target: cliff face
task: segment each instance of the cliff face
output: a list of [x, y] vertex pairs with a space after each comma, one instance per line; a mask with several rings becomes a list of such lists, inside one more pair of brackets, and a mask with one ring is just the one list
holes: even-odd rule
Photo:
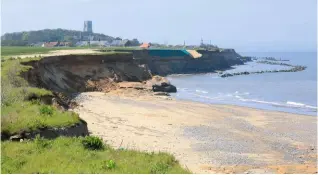
[[140, 63], [147, 64], [149, 68], [153, 74], [162, 75], [164, 76], [170, 74], [182, 74], [201, 73], [212, 72], [216, 70], [221, 70], [230, 68], [233, 65], [239, 64], [243, 64], [242, 57], [233, 50], [224, 52], [217, 52], [200, 50], [196, 51], [203, 55], [199, 58], [194, 58], [189, 55], [181, 50], [157, 50], [153, 51], [149, 50], [137, 50], [133, 52], [134, 59]]
[[70, 93], [89, 91], [107, 91], [118, 88], [118, 82], [126, 81], [129, 82], [142, 82], [151, 79], [152, 75], [185, 74], [210, 72], [229, 68], [235, 64], [243, 64], [239, 55], [234, 52], [224, 52], [198, 51], [202, 56], [199, 58], [193, 58], [190, 54], [183, 50], [137, 50], [132, 53], [128, 53], [97, 55], [76, 55], [56, 56], [46, 57], [38, 61], [29, 62], [24, 64], [30, 65], [34, 68], [23, 73], [24, 78], [32, 85], [49, 89], [57, 92]]
[[109, 89], [114, 88], [116, 82], [125, 81], [135, 81], [139, 82], [144, 81], [152, 77], [146, 65], [136, 64], [133, 60], [131, 54], [114, 54], [110, 55], [78, 55], [56, 56], [43, 58], [39, 61], [31, 62], [27, 63], [34, 68], [26, 72], [22, 75], [33, 85], [39, 87], [43, 87], [54, 91], [66, 93], [71, 93], [88, 91], [104, 89]]

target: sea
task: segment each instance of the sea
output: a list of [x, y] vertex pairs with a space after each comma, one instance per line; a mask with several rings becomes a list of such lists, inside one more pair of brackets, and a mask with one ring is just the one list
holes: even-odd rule
[[[244, 75], [222, 78], [216, 73], [184, 75], [173, 75], [167, 76], [170, 82], [177, 87], [177, 93], [171, 95], [178, 99], [195, 101], [204, 103], [215, 104], [226, 104], [249, 107], [266, 110], [277, 111], [300, 114], [311, 116], [317, 116], [317, 52], [256, 52], [254, 53], [238, 53], [243, 56], [268, 57], [273, 57], [277, 59], [288, 60], [280, 62], [295, 65], [302, 65], [308, 67], [304, 71], [296, 72], [287, 72], [271, 73]], [[289, 69], [286, 66], [261, 64], [254, 61], [243, 65], [233, 66], [233, 69], [224, 71], [229, 73], [247, 71], [254, 71], [282, 69]]]

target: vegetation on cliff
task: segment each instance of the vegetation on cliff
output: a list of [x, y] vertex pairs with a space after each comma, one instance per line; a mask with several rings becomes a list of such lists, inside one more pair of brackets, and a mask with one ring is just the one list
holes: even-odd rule
[[54, 47], [50, 48], [42, 47], [35, 47], [17, 46], [5, 46], [1, 47], [1, 56], [3, 57], [7, 57], [19, 55], [32, 54], [44, 54], [49, 52], [50, 51], [58, 50], [83, 49], [83, 47]]
[[1, 134], [8, 136], [22, 132], [28, 132], [43, 128], [64, 127], [73, 125], [80, 122], [78, 115], [72, 112], [65, 111], [61, 111], [54, 107], [49, 108], [50, 112], [48, 113], [43, 112], [43, 109], [47, 106], [43, 100], [45, 97], [52, 98], [53, 96], [52, 92], [45, 89], [30, 87], [27, 82], [23, 78], [19, 76], [21, 72], [26, 71], [32, 67], [22, 65], [21, 63], [41, 58], [32, 58], [21, 60], [17, 59], [3, 61], [1, 65], [1, 108], [2, 112], [1, 119]]

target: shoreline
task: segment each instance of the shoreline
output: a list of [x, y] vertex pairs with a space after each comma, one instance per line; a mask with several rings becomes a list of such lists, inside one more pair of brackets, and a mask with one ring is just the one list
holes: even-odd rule
[[177, 99], [164, 96], [155, 96], [136, 90], [129, 89], [106, 93], [96, 92], [82, 93], [76, 98], [80, 106], [74, 109], [88, 124], [89, 132], [104, 139], [107, 143], [116, 148], [135, 149], [150, 152], [164, 151], [172, 154], [179, 160], [181, 164], [195, 173], [242, 173], [256, 170], [260, 173], [275, 173], [280, 172], [293, 173], [316, 172], [317, 157], [316, 139], [317, 135], [311, 133], [316, 133], [316, 119], [305, 115], [294, 114], [256, 109], [232, 105], [210, 104]]
[[178, 101], [186, 101], [190, 102], [201, 103], [210, 105], [215, 106], [227, 106], [238, 107], [247, 108], [255, 110], [263, 111], [274, 112], [284, 113], [288, 114], [301, 115], [312, 117], [316, 117], [318, 116], [318, 112], [316, 112], [316, 115], [312, 115], [303, 113], [296, 113], [284, 111], [274, 110], [269, 109], [265, 109], [254, 107], [246, 106], [242, 105], [228, 104], [214, 103], [210, 103], [206, 102], [208, 103], [192, 100], [184, 99], [180, 99], [173, 97], [172, 98]]

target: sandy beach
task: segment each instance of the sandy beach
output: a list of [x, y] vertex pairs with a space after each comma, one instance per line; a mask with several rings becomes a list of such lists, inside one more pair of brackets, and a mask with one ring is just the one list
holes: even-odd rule
[[189, 169], [194, 173], [317, 173], [317, 122], [316, 117], [286, 113], [269, 111], [226, 105], [214, 105], [178, 100], [165, 96], [156, 96], [136, 90], [117, 90], [109, 93], [95, 92], [82, 93], [75, 98], [79, 106], [73, 110], [80, 114], [80, 117], [86, 121], [91, 134], [101, 137], [107, 143], [116, 148], [133, 149], [151, 152], [165, 151], [173, 154], [185, 168]]

